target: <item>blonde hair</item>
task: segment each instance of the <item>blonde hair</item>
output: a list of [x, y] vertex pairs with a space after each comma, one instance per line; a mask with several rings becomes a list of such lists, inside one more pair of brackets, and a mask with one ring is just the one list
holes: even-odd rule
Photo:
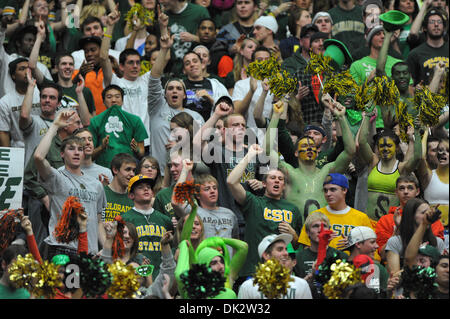
[[312, 224], [317, 221], [321, 221], [327, 224], [329, 228], [331, 226], [330, 223], [329, 218], [324, 214], [320, 212], [317, 212], [309, 214], [305, 221], [305, 230], [308, 231], [309, 231]]
[[100, 18], [106, 15], [107, 11], [104, 5], [103, 5], [99, 3], [93, 3], [91, 4], [83, 7], [83, 8], [80, 14], [80, 24], [82, 24], [87, 17], [92, 16], [99, 18]]
[[252, 41], [253, 42], [258, 46], [259, 44], [257, 40], [253, 38], [245, 38], [241, 46], [235, 56], [233, 60], [233, 70], [232, 70], [235, 82], [242, 79], [241, 77], [241, 73], [242, 69], [244, 66], [244, 58], [240, 53], [240, 52], [245, 46], [248, 41]]

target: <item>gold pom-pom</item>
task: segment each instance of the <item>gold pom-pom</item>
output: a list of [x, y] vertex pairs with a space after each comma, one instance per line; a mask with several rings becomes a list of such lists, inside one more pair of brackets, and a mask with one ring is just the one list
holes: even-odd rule
[[307, 64], [305, 71], [312, 74], [318, 74], [331, 75], [335, 71], [333, 67], [331, 65], [332, 58], [329, 56], [325, 56], [322, 54], [316, 54], [311, 51], [310, 54], [310, 59]]
[[371, 97], [376, 105], [383, 106], [388, 106], [395, 105], [398, 103], [400, 96], [397, 86], [395, 85], [395, 81], [390, 81], [386, 75], [381, 77], [375, 77], [371, 83], [374, 88], [373, 92], [372, 90], [373, 96]]
[[269, 59], [261, 61], [255, 60], [257, 61], [252, 62], [248, 65], [246, 70], [247, 74], [258, 80], [262, 80], [267, 79], [280, 72], [281, 70], [281, 65], [277, 58], [273, 54]]
[[346, 287], [360, 283], [364, 282], [361, 278], [360, 269], [355, 268], [355, 266], [346, 262], [348, 261], [338, 259], [335, 263], [331, 265], [330, 269], [332, 273], [331, 277], [327, 283], [323, 285], [323, 292], [325, 296], [329, 299], [340, 299], [343, 291]]
[[15, 287], [20, 288], [24, 288], [28, 290], [32, 290], [33, 284], [36, 280], [37, 272], [39, 264], [34, 258], [31, 254], [26, 254], [24, 258], [20, 255], [17, 257], [16, 261], [11, 264], [9, 268], [10, 281], [14, 283]]
[[295, 92], [297, 84], [297, 82], [294, 78], [290, 77], [288, 71], [284, 70], [275, 74], [269, 78], [268, 83], [271, 92], [276, 98], [280, 99], [291, 93]]
[[414, 104], [419, 114], [419, 120], [423, 125], [432, 127], [438, 124], [440, 115], [442, 110], [445, 106], [446, 102], [446, 98], [440, 94], [436, 93], [432, 93], [427, 86], [426, 86], [416, 88], [414, 96]]
[[359, 87], [354, 79], [351, 75], [349, 70], [347, 70], [336, 74], [328, 78], [324, 84], [323, 89], [323, 94], [329, 94], [334, 97], [334, 94], [338, 94], [340, 96], [346, 96], [350, 94], [355, 94], [359, 91]]
[[395, 113], [397, 121], [399, 125], [399, 136], [402, 141], [407, 143], [409, 140], [407, 132], [409, 126], [414, 127], [414, 119], [412, 115], [408, 112], [407, 105], [405, 102], [400, 100], [398, 104], [396, 105], [395, 109]]
[[141, 68], [140, 75], [142, 75], [148, 72], [152, 69], [152, 63], [151, 65], [150, 61], [144, 60], [142, 61], [141, 62]]
[[31, 291], [32, 294], [38, 298], [45, 298], [49, 299], [53, 298], [56, 294], [58, 288], [62, 288], [63, 284], [61, 277], [59, 275], [58, 270], [60, 266], [52, 263], [48, 261], [44, 261], [43, 263], [39, 264], [36, 273], [36, 281]]
[[135, 17], [136, 17], [141, 21], [142, 21], [144, 25], [153, 25], [155, 20], [155, 14], [153, 10], [149, 10], [144, 7], [140, 4], [136, 2], [127, 13], [126, 17], [125, 15], [125, 20], [129, 29], [132, 29]]
[[258, 290], [265, 296], [270, 299], [277, 299], [287, 294], [287, 290], [289, 286], [289, 282], [293, 281], [293, 278], [291, 277], [290, 270], [280, 264], [278, 260], [274, 259], [270, 259], [264, 263], [259, 265], [257, 269], [254, 277], [254, 281], [253, 285], [258, 284]]
[[120, 260], [118, 260], [112, 264], [108, 265], [109, 272], [112, 274], [113, 278], [111, 285], [106, 292], [109, 296], [115, 299], [126, 299], [135, 298], [141, 293], [137, 290], [140, 288], [140, 284], [138, 280], [138, 275], [136, 275], [134, 267], [131, 265], [126, 265]]

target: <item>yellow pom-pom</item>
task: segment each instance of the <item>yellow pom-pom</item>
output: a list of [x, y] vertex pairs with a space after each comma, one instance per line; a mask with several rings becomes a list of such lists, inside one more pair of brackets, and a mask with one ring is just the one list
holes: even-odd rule
[[41, 265], [40, 263], [36, 272], [36, 282], [31, 292], [35, 296], [39, 298], [45, 298], [49, 299], [53, 298], [56, 294], [57, 288], [61, 288], [63, 285], [62, 279], [59, 275], [58, 270], [60, 266], [52, 263], [48, 261], [44, 261]]
[[125, 265], [122, 261], [118, 260], [112, 264], [108, 264], [108, 268], [113, 277], [112, 283], [106, 292], [109, 296], [115, 299], [125, 299], [136, 298], [140, 293], [138, 290], [140, 286], [138, 279], [138, 275], [136, 275], [134, 267], [130, 265]]
[[312, 74], [319, 74], [330, 75], [334, 72], [334, 68], [331, 65], [332, 58], [329, 56], [325, 56], [322, 54], [316, 54], [311, 51], [310, 54], [310, 60], [309, 60], [307, 65], [305, 71]]
[[331, 277], [327, 283], [323, 287], [323, 292], [325, 296], [329, 299], [340, 299], [343, 291], [346, 287], [359, 283], [363, 282], [361, 278], [360, 269], [356, 269], [353, 265], [349, 264], [347, 261], [338, 259], [335, 263], [331, 265], [330, 269], [332, 272]]
[[419, 114], [419, 120], [423, 125], [432, 127], [438, 124], [442, 109], [446, 106], [446, 99], [443, 95], [436, 93], [432, 93], [426, 85], [422, 87], [416, 88], [414, 96], [414, 104]]
[[21, 255], [17, 256], [16, 261], [11, 264], [9, 268], [10, 281], [14, 283], [15, 287], [20, 288], [24, 288], [28, 290], [32, 290], [33, 284], [36, 280], [36, 272], [38, 268], [39, 264], [33, 257], [31, 254], [26, 254], [24, 258]]
[[290, 274], [290, 270], [280, 264], [278, 260], [274, 259], [270, 259], [264, 263], [259, 265], [256, 271], [254, 278], [254, 285], [258, 284], [258, 290], [265, 296], [270, 299], [277, 299], [287, 294], [287, 290], [289, 286], [289, 282], [294, 281]]

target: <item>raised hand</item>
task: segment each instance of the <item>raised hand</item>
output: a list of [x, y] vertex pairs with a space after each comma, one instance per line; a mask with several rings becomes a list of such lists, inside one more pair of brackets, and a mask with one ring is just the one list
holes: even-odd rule
[[188, 159], [185, 159], [182, 161], [183, 169], [189, 172], [190, 171], [192, 171], [194, 164], [194, 162]]

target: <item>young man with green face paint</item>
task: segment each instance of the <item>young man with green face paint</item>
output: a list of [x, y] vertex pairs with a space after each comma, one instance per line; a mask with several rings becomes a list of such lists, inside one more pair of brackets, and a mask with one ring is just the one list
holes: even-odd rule
[[276, 129], [280, 118], [285, 118], [287, 112], [286, 105], [280, 104], [274, 104], [272, 117], [265, 138], [265, 147], [266, 155], [270, 155], [271, 159], [270, 163], [279, 163], [279, 166], [287, 170], [290, 178], [288, 189], [287, 187], [286, 199], [296, 205], [301, 213], [304, 221], [309, 213], [326, 205], [326, 201], [322, 191], [323, 182], [327, 175], [333, 172], [344, 173], [347, 169], [356, 151], [354, 138], [345, 115], [346, 109], [340, 103], [335, 101], [327, 94], [322, 97], [322, 101], [332, 112], [341, 126], [344, 146], [344, 150], [338, 156], [335, 161], [318, 168], [316, 159], [318, 152], [316, 147], [312, 138], [306, 137], [300, 139], [298, 145], [295, 155], [298, 159], [298, 167], [296, 168], [284, 161], [279, 161], [278, 154], [273, 148], [273, 129]]

